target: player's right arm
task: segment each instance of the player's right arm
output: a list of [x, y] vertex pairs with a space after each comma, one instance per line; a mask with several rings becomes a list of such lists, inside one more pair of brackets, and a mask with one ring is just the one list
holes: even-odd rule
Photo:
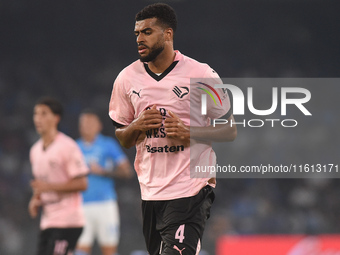
[[[39, 209], [42, 205], [42, 202], [40, 198], [40, 194], [37, 193], [32, 190], [33, 192], [33, 194], [29, 202], [28, 207], [28, 211], [31, 218], [36, 218], [38, 214], [39, 210]], [[33, 167], [34, 157], [34, 152], [33, 146], [30, 151], [30, 162]], [[33, 172], [33, 168], [32, 166], [32, 170]]]
[[41, 180], [38, 179], [32, 180], [30, 184], [35, 194], [40, 194], [44, 192], [49, 192], [66, 193], [70, 193], [83, 191], [87, 189], [87, 177], [85, 176], [77, 176], [63, 183], [54, 183], [48, 182]]
[[117, 128], [116, 129], [115, 133], [121, 145], [126, 148], [129, 148], [136, 145], [137, 140], [141, 133], [151, 129], [155, 129], [160, 127], [162, 123], [162, 117], [160, 113], [156, 108], [156, 105], [153, 105], [151, 109], [146, 110], [141, 113], [138, 118], [135, 119], [128, 125]]
[[122, 147], [129, 148], [136, 145], [138, 139], [142, 139], [141, 133], [146, 131], [150, 129], [154, 129], [160, 127], [162, 123], [162, 117], [158, 109], [157, 111], [155, 104], [149, 109], [145, 110], [135, 119], [135, 110], [130, 98], [129, 91], [131, 87], [130, 83], [127, 81], [130, 74], [128, 70], [124, 69], [118, 76], [115, 81], [114, 84], [109, 105], [109, 115], [112, 120], [117, 124], [115, 134]]

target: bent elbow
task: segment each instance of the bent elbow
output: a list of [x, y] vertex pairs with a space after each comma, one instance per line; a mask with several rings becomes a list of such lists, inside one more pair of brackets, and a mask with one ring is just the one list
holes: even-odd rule
[[121, 146], [127, 149], [131, 148], [134, 145], [130, 143], [129, 143], [127, 139], [124, 139], [124, 136], [122, 134], [122, 130], [118, 128], [115, 130], [115, 134]]
[[235, 128], [236, 129], [232, 132], [230, 140], [231, 142], [235, 140], [237, 136], [237, 129]]
[[232, 127], [231, 131], [230, 129], [226, 138], [226, 140], [229, 142], [231, 142], [235, 140], [237, 136], [237, 129], [235, 125], [233, 129]]
[[87, 177], [83, 177], [81, 180], [81, 182], [79, 186], [79, 191], [83, 191], [87, 190], [88, 186], [88, 182]]
[[[229, 124], [231, 125], [226, 125], [227, 131], [226, 140], [229, 142], [231, 142], [235, 140], [237, 136], [237, 129], [236, 125]], [[235, 121], [233, 116], [232, 114], [228, 120], [228, 123], [236, 122]]]
[[134, 145], [126, 142], [124, 142], [119, 140], [121, 146], [127, 149], [131, 148], [131, 147]]

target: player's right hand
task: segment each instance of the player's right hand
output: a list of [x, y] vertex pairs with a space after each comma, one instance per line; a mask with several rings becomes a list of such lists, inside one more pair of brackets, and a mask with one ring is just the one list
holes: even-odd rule
[[156, 109], [156, 105], [153, 105], [150, 109], [143, 111], [138, 118], [134, 121], [137, 129], [141, 131], [146, 131], [152, 129], [160, 128], [162, 124], [162, 115], [161, 115], [159, 110]]
[[36, 218], [37, 217], [39, 208], [42, 204], [42, 203], [39, 197], [35, 195], [31, 198], [31, 199], [29, 203], [28, 209], [29, 213], [32, 218]]
[[106, 171], [97, 163], [96, 162], [92, 162], [89, 164], [91, 173], [98, 175], [104, 175]]

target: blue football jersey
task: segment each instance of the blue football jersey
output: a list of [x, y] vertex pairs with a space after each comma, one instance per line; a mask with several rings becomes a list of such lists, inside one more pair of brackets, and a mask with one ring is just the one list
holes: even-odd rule
[[[96, 138], [93, 143], [88, 143], [81, 139], [76, 140], [79, 146], [84, 155], [87, 164], [96, 163], [108, 171], [113, 171], [114, 166], [126, 159], [126, 155], [123, 152], [119, 144], [113, 138], [99, 134]], [[117, 196], [114, 185], [114, 180], [111, 178], [97, 175], [89, 173], [88, 178], [88, 186], [87, 190], [82, 193], [84, 203], [90, 202], [94, 202], [112, 200], [116, 200]]]

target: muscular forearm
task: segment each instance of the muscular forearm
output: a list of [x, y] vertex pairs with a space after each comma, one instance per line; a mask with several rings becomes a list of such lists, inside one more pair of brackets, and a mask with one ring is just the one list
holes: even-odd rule
[[202, 140], [214, 142], [227, 142], [232, 141], [236, 138], [237, 134], [237, 130], [236, 125], [231, 126], [230, 124], [229, 124], [232, 119], [234, 123], [235, 122], [233, 116], [232, 116], [227, 120], [229, 120], [228, 124], [212, 126], [204, 127], [190, 127], [190, 138], [200, 140]]
[[142, 132], [152, 129], [159, 128], [162, 123], [162, 117], [160, 113], [156, 108], [156, 105], [153, 105], [150, 109], [143, 111], [138, 118], [137, 118], [128, 125], [120, 128], [117, 128], [115, 133], [122, 146], [126, 148], [129, 148], [137, 144], [137, 140]]
[[85, 177], [77, 177], [79, 178], [75, 178], [65, 183], [59, 184], [51, 184], [52, 186], [50, 187], [54, 190], [52, 191], [61, 192], [74, 192], [83, 191], [87, 189], [87, 178]]

